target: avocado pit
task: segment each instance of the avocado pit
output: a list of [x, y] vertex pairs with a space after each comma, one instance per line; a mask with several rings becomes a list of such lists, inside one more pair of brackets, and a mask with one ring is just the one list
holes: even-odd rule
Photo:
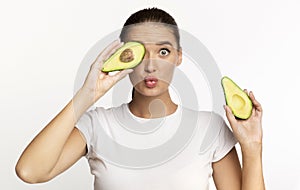
[[134, 54], [132, 50], [133, 49], [128, 48], [126, 49], [121, 53], [119, 58], [121, 62], [127, 63], [133, 61], [134, 59]]

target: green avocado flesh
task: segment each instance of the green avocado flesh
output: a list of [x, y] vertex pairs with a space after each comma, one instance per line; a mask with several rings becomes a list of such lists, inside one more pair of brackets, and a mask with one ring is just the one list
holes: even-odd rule
[[121, 70], [126, 69], [133, 68], [139, 64], [143, 60], [145, 52], [145, 48], [142, 43], [136, 42], [127, 42], [121, 47], [112, 55], [104, 62], [102, 70], [104, 72], [108, 72]]
[[224, 92], [226, 103], [231, 109], [236, 118], [243, 119], [247, 119], [251, 116], [252, 112], [252, 102], [246, 93], [232, 80], [226, 76], [224, 76], [221, 81]]

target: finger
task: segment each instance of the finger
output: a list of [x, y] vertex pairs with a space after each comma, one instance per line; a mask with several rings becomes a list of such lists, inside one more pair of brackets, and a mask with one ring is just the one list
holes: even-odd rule
[[116, 40], [114, 41], [110, 44], [97, 56], [96, 60], [95, 60], [93, 65], [101, 66], [102, 67], [103, 62], [105, 59], [105, 58], [107, 59], [109, 53], [111, 53], [114, 49], [114, 51], [124, 44], [119, 41], [121, 40]]
[[[232, 112], [232, 111], [229, 106], [225, 105], [224, 104], [224, 108], [225, 110], [226, 116], [232, 128], [234, 128], [236, 122], [237, 122], [236, 118], [235, 117]], [[232, 129], [234, 130], [236, 129]]]
[[108, 52], [109, 52], [117, 46], [121, 44], [120, 40], [118, 39], [116, 40], [115, 40], [112, 42], [107, 46], [106, 47], [100, 54], [99, 58], [104, 58], [102, 57], [108, 54]]
[[[253, 106], [251, 115], [255, 115], [256, 114], [256, 110], [254, 106]], [[250, 95], [251, 94], [249, 94], [247, 89], [242, 90], [245, 92], [250, 99], [251, 101]], [[251, 91], [250, 90], [250, 92], [251, 92]]]
[[106, 60], [114, 53], [121, 47], [125, 44], [122, 42], [120, 42], [120, 43], [113, 47], [108, 51], [103, 53], [103, 55], [102, 60], [105, 61]]
[[99, 69], [100, 71], [103, 67], [103, 63], [111, 56], [121, 47], [122, 47], [124, 43], [123, 42], [119, 43], [116, 47], [115, 45], [112, 49], [109, 49], [111, 50], [104, 53], [106, 54], [103, 54], [101, 60], [103, 60], [99, 62], [99, 68], [101, 69]]
[[256, 100], [253, 92], [251, 90], [249, 95], [252, 102], [254, 106], [256, 111], [261, 112], [262, 112], [262, 107], [260, 103]]

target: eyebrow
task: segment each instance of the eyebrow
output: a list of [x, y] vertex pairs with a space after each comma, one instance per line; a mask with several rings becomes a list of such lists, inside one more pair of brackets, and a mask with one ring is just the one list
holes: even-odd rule
[[169, 45], [173, 47], [173, 44], [171, 42], [167, 41], [160, 41], [162, 42], [157, 42], [156, 45]]
[[[174, 47], [172, 43], [169, 41], [162, 41], [154, 43], [157, 45], [169, 45], [173, 47]], [[138, 42], [142, 44], [145, 44], [145, 42], [137, 40], [133, 40], [136, 42]]]

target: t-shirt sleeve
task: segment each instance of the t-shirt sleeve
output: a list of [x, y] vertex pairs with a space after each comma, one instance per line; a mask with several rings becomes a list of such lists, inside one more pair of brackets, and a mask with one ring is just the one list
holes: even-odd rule
[[78, 129], [85, 140], [87, 145], [87, 150], [88, 148], [87, 154], [88, 154], [91, 148], [93, 139], [94, 131], [94, 127], [95, 119], [97, 119], [97, 114], [96, 110], [92, 110], [85, 112], [80, 118], [75, 125], [76, 128]]
[[212, 162], [216, 162], [220, 160], [226, 155], [228, 154], [230, 150], [234, 147], [237, 142], [237, 141], [232, 132], [224, 120], [220, 115], [218, 118], [220, 121], [219, 123], [221, 124], [218, 136], [215, 143], [215, 150], [213, 156]]

